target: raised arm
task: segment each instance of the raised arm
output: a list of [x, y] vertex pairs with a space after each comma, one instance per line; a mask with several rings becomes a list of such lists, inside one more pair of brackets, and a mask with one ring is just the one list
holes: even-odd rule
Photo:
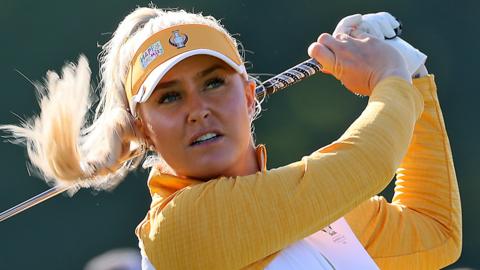
[[413, 138], [406, 155], [397, 171], [395, 194], [391, 204], [385, 198], [376, 196], [362, 204], [347, 215], [347, 220], [354, 231], [381, 269], [409, 268], [414, 269], [439, 269], [457, 260], [460, 255], [462, 239], [461, 222], [461, 210], [459, 194], [451, 151], [437, 95], [436, 87], [433, 76], [413, 80], [415, 87], [421, 92], [425, 102], [424, 112], [416, 124]]
[[414, 80], [414, 85], [421, 93], [425, 101], [424, 111], [415, 128], [413, 139], [406, 155], [397, 172], [397, 178], [394, 198], [391, 204], [381, 197], [373, 197], [347, 215], [347, 219], [361, 241], [382, 269], [412, 268], [417, 269], [437, 269], [452, 263], [459, 257], [461, 249], [461, 213], [459, 195], [450, 147], [437, 95], [436, 87], [433, 76], [428, 76], [424, 63], [427, 56], [398, 37], [393, 38], [398, 32], [393, 30], [399, 26], [398, 20], [386, 12], [372, 14], [348, 16], [338, 23], [335, 33], [348, 33], [354, 36], [372, 35], [386, 41], [400, 52], [407, 64], [410, 74], [414, 77], [425, 77]]

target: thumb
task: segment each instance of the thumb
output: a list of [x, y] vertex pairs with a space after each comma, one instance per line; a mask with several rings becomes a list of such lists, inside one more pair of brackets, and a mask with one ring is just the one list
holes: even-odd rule
[[335, 56], [333, 52], [324, 45], [320, 43], [316, 42], [314, 42], [309, 46], [308, 51], [309, 56], [313, 58], [322, 65], [322, 72], [330, 74], [333, 74], [335, 62]]
[[311, 44], [308, 49], [308, 54], [317, 61], [323, 66], [322, 71], [330, 74], [334, 74], [335, 63], [336, 59], [334, 51], [340, 41], [335, 39], [329, 34], [324, 33], [320, 35], [317, 42]]

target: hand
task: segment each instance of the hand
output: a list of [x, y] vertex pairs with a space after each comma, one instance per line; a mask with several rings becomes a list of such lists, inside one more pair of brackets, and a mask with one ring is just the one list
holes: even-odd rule
[[358, 14], [345, 17], [338, 24], [334, 32], [334, 36], [341, 33], [347, 34], [353, 37], [361, 38], [369, 36], [384, 40], [390, 45], [399, 51], [405, 60], [409, 72], [412, 77], [418, 74], [422, 76], [428, 74], [424, 65], [427, 56], [406, 42], [398, 36], [401, 30], [401, 24], [390, 14], [386, 12], [380, 12], [378, 13], [362, 15]]
[[400, 34], [402, 26], [392, 15], [386, 12], [378, 12], [380, 13], [368, 14], [364, 15], [358, 14], [351, 15], [344, 18], [339, 22], [335, 29], [333, 33], [334, 36], [338, 34], [343, 33], [356, 37], [360, 37], [362, 33], [366, 33], [374, 37], [382, 40], [386, 39], [387, 40], [392, 39], [396, 37]]
[[309, 55], [320, 63], [323, 67], [322, 71], [331, 74], [341, 81], [349, 90], [357, 94], [366, 95], [370, 95], [375, 86], [383, 79], [390, 76], [397, 76], [411, 82], [411, 77], [407, 70], [406, 64], [403, 58], [398, 51], [384, 42], [373, 37], [368, 37], [360, 39], [349, 36], [345, 34], [338, 34], [335, 38], [328, 34], [324, 33], [318, 38], [317, 42], [312, 43], [308, 50]]

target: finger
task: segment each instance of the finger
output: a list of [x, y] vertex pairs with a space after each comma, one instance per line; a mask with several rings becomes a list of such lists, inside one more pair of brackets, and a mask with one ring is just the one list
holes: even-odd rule
[[384, 39], [385, 35], [382, 29], [381, 25], [382, 24], [378, 21], [373, 20], [372, 22], [371, 20], [371, 32], [369, 32], [375, 36], [380, 39]]
[[339, 33], [335, 35], [334, 36], [335, 39], [340, 41], [343, 42], [344, 42], [350, 38], [351, 38], [350, 34], [343, 33]]
[[342, 23], [344, 26], [349, 27], [355, 26], [362, 22], [362, 15], [360, 14], [355, 14], [346, 17], [341, 20], [339, 24]]
[[379, 18], [378, 22], [383, 33], [385, 38], [388, 39], [394, 38], [396, 35], [395, 30], [394, 32], [394, 27], [392, 27], [386, 15], [389, 13], [385, 13], [385, 15], [382, 14]]
[[384, 37], [383, 33], [380, 28], [380, 26], [371, 19], [366, 18], [360, 25], [358, 29], [369, 34], [377, 38], [378, 39], [384, 39]]
[[357, 39], [361, 39], [363, 38], [363, 34], [366, 33], [366, 28], [364, 27], [364, 23], [363, 23], [360, 25], [361, 26], [354, 29], [350, 32], [350, 36]]
[[401, 21], [396, 18], [390, 14], [385, 12], [385, 17], [389, 22], [393, 29], [394, 29], [395, 35], [394, 37], [398, 36], [401, 34], [402, 30], [402, 25]]
[[343, 33], [336, 34], [338, 35], [336, 36], [340, 38], [336, 38], [331, 35], [327, 33], [322, 33], [317, 40], [317, 42], [322, 44], [332, 51], [333, 52], [334, 52], [340, 49], [344, 46], [344, 43], [340, 37], [344, 37], [349, 36]]
[[355, 27], [345, 27], [341, 26], [343, 27], [337, 27], [333, 33], [332, 32], [332, 36], [336, 37], [335, 36], [337, 35], [342, 34], [351, 34], [351, 32], [355, 29], [357, 28]]
[[357, 31], [351, 33], [354, 33], [354, 37], [361, 40], [364, 40], [368, 38], [374, 39], [378, 39], [377, 37], [372, 34], [366, 32], [361, 30], [355, 30]]
[[309, 46], [308, 51], [309, 56], [313, 58], [319, 62], [322, 66], [322, 72], [330, 74], [332, 74], [334, 70], [335, 64], [335, 56], [333, 52], [327, 47], [323, 44], [318, 42], [314, 42]]
[[393, 16], [390, 13], [386, 12], [380, 12], [381, 14], [384, 18], [390, 25], [393, 29], [398, 28], [400, 26], [400, 22]]
[[362, 19], [362, 18], [361, 14], [355, 14], [346, 17], [341, 20], [336, 27], [333, 33], [334, 36], [339, 33], [344, 33], [349, 34], [350, 31], [361, 23]]
[[397, 34], [395, 30], [396, 28], [400, 27], [400, 25], [399, 21], [395, 19], [392, 15], [387, 12], [377, 12], [379, 13], [372, 14], [368, 14], [363, 16], [364, 21], [368, 21], [372, 24], [376, 24], [379, 26], [382, 33], [385, 39], [390, 39], [394, 38]]

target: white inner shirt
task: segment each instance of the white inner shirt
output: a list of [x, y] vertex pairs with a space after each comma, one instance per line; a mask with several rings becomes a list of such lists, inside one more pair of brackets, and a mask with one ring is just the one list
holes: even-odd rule
[[[378, 267], [358, 240], [344, 218], [343, 217], [321, 230], [309, 236], [290, 245], [281, 251], [265, 269], [268, 270], [285, 270], [289, 269], [302, 270], [330, 270], [334, 269], [343, 270], [351, 269], [374, 270], [378, 270]], [[147, 257], [140, 244], [142, 259], [142, 270], [156, 270], [150, 262]]]

